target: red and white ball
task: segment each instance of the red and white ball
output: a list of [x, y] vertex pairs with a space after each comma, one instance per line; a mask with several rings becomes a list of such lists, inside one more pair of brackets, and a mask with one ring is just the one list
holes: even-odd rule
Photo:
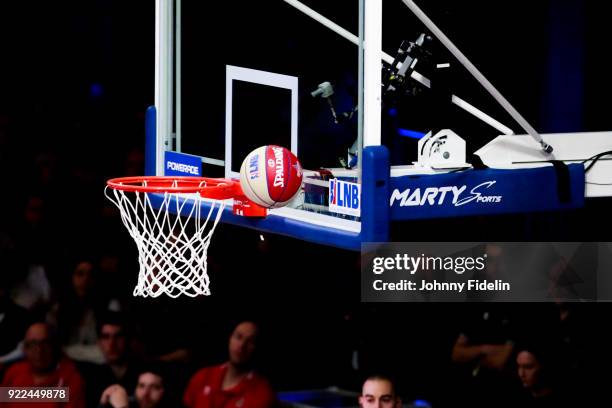
[[242, 189], [247, 198], [260, 206], [267, 208], [278, 208], [288, 204], [300, 190], [302, 182], [302, 167], [295, 155], [289, 150], [283, 147], [272, 145], [260, 147], [252, 151], [243, 161], [240, 172], [240, 180]]

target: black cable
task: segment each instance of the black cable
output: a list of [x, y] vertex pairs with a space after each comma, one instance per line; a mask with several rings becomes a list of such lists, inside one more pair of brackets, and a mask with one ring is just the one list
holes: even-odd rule
[[[606, 151], [597, 154], [583, 161], [582, 163], [584, 166], [587, 162], [592, 161], [588, 166], [585, 166], [585, 179], [586, 177], [586, 173], [603, 157], [608, 155], [612, 155], [612, 151]], [[585, 184], [597, 185], [604, 186], [608, 186], [612, 185], [612, 183], [603, 183], [589, 182], [585, 180]]]
[[[462, 172], [460, 171], [470, 170], [474, 168], [470, 166], [467, 166], [463, 167], [457, 168], [447, 172], [446, 174], [453, 173]], [[438, 168], [432, 167], [432, 169], [437, 170], [443, 170], [443, 168]]]
[[590, 161], [593, 161], [589, 165], [585, 167], [585, 173], [586, 173], [593, 167], [595, 163], [601, 159], [603, 157], [608, 155], [612, 155], [612, 150], [608, 151], [607, 151], [599, 153], [583, 161], [582, 163], [585, 164]]

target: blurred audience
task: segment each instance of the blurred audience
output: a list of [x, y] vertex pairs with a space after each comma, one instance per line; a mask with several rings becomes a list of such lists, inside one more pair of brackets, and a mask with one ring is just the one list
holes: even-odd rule
[[10, 298], [8, 292], [9, 284], [10, 262], [6, 262], [5, 254], [2, 254], [2, 272], [0, 272], [0, 374], [1, 378], [3, 371], [3, 367], [23, 357], [23, 336], [32, 319], [31, 314], [25, 309], [15, 304]]
[[52, 296], [52, 288], [49, 273], [49, 266], [52, 255], [53, 241], [49, 230], [47, 208], [47, 200], [40, 194], [31, 194], [24, 199], [21, 217], [15, 220], [13, 235], [19, 256], [23, 259], [23, 267], [18, 270], [13, 271], [15, 282], [11, 291], [11, 296], [16, 303], [23, 307], [36, 313], [41, 313], [47, 308]]
[[114, 384], [106, 388], [103, 392], [100, 399], [100, 406], [104, 407], [121, 408], [162, 408], [169, 405], [166, 402], [167, 398], [166, 383], [164, 376], [158, 367], [147, 367], [141, 371], [138, 377], [137, 383], [132, 396], [128, 396], [128, 391], [122, 386], [118, 384]]
[[130, 390], [134, 388], [137, 380], [139, 369], [138, 364], [131, 356], [129, 348], [129, 336], [126, 322], [122, 314], [109, 312], [99, 320], [98, 343], [104, 359], [104, 364], [80, 363], [79, 367], [84, 376], [87, 383], [87, 395], [88, 407], [96, 404], [105, 388], [113, 384], [119, 384], [125, 388]]
[[76, 263], [70, 275], [70, 281], [67, 289], [53, 306], [47, 316], [47, 320], [58, 326], [64, 351], [71, 358], [80, 361], [87, 361], [100, 364], [104, 362], [104, 357], [97, 343], [97, 320], [99, 315], [105, 311], [105, 305], [102, 294], [96, 286], [97, 277], [94, 262], [86, 258], [81, 258]]
[[504, 388], [510, 375], [509, 366], [516, 336], [511, 315], [499, 304], [473, 304], [466, 315], [452, 349], [451, 358], [455, 374], [453, 382], [458, 399], [464, 404], [469, 404], [477, 406], [490, 406], [494, 401], [498, 401], [499, 394], [505, 392]]
[[34, 323], [27, 329], [23, 343], [25, 361], [15, 363], [7, 370], [1, 383], [1, 387], [69, 387], [70, 399], [69, 403], [5, 403], [4, 407], [31, 407], [35, 408], [52, 407], [85, 408], [85, 397], [84, 382], [75, 365], [71, 360], [61, 354], [57, 338], [51, 327], [45, 323]]
[[184, 394], [183, 403], [189, 408], [219, 408], [230, 407], [269, 408], [275, 404], [275, 395], [267, 379], [254, 371], [253, 365], [259, 331], [258, 325], [251, 321], [241, 321], [234, 329], [229, 338], [229, 359], [226, 363], [216, 366], [204, 368], [196, 372], [191, 379]]

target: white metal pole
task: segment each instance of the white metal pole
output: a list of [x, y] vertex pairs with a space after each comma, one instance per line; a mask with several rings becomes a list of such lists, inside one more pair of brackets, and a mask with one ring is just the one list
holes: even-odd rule
[[359, 0], [359, 25], [358, 66], [358, 119], [357, 142], [358, 184], [362, 184], [362, 162], [363, 153], [364, 108], [364, 50], [365, 16], [365, 0]]
[[382, 0], [365, 0], [364, 37], [364, 128], [363, 147], [380, 145], [381, 141], [381, 92], [382, 74], [381, 70], [382, 44]]
[[156, 175], [163, 175], [163, 167], [164, 154], [169, 143], [172, 130], [173, 93], [172, 88], [173, 65], [172, 62], [172, 27], [173, 5], [171, 0], [156, 0], [156, 25], [155, 48], [155, 92], [156, 120]]
[[548, 145], [531, 125], [527, 121], [485, 77], [451, 41], [415, 3], [411, 0], [402, 0], [407, 7], [411, 10], [432, 33], [455, 57], [493, 97], [513, 118], [522, 128], [540, 144], [546, 153], [552, 153], [552, 146]]
[[175, 32], [175, 111], [174, 115], [175, 131], [175, 150], [181, 153], [182, 149], [181, 140], [182, 142], [182, 82], [181, 72], [182, 74], [182, 34], [181, 30], [182, 16], [182, 0], [176, 0], [175, 23], [174, 34]]

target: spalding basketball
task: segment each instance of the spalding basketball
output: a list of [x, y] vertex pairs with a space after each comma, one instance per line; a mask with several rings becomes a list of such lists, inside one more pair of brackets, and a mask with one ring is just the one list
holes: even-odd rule
[[266, 208], [276, 208], [284, 206], [300, 191], [302, 180], [302, 166], [294, 154], [284, 147], [270, 145], [260, 147], [251, 152], [243, 161], [240, 172], [240, 180], [242, 189], [247, 198], [259, 205]]

